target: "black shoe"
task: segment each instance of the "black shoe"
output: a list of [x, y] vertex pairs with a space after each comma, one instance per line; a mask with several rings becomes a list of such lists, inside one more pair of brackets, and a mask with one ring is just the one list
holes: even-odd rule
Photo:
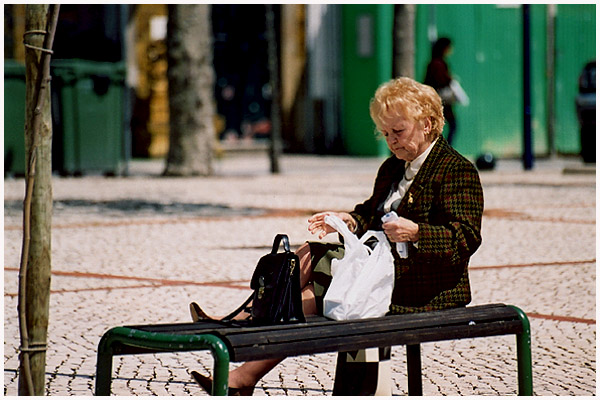
[[[212, 379], [205, 376], [196, 371], [191, 371], [191, 374], [194, 379], [208, 394], [212, 395]], [[255, 387], [246, 387], [244, 388], [228, 388], [228, 396], [252, 396]]]
[[193, 322], [196, 322], [202, 320], [209, 320], [211, 319], [200, 307], [197, 303], [193, 302], [189, 304], [190, 312]]

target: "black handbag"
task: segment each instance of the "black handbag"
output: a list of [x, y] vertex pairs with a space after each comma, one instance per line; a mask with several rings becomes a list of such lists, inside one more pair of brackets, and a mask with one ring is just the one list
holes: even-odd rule
[[[271, 253], [260, 258], [251, 280], [251, 288], [254, 292], [240, 307], [222, 319], [226, 321], [231, 320], [252, 302], [250, 310], [252, 324], [259, 325], [264, 325], [280, 323], [305, 322], [305, 317], [302, 310], [302, 304], [300, 282], [299, 258], [296, 254], [290, 251], [289, 238], [284, 234], [279, 234], [275, 237]], [[284, 252], [278, 253], [280, 242], [283, 242]]]

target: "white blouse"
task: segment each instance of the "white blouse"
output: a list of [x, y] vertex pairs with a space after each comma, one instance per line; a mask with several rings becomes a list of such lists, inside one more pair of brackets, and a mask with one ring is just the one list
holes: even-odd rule
[[416, 175], [437, 141], [436, 138], [423, 153], [410, 162], [406, 161], [405, 164], [405, 171], [403, 177], [397, 185], [393, 185], [387, 199], [384, 204], [384, 209], [385, 213], [390, 212], [392, 208], [396, 208], [410, 187]]

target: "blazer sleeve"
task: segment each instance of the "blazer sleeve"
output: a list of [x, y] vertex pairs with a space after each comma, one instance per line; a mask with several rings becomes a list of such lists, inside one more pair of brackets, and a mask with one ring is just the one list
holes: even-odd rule
[[379, 206], [387, 197], [394, 182], [398, 180], [398, 176], [402, 176], [404, 165], [394, 155], [383, 162], [378, 171], [375, 181], [371, 197], [364, 202], [355, 206], [354, 210], [350, 213], [357, 222], [356, 236], [361, 237], [368, 229], [380, 229], [381, 222], [377, 210]]
[[467, 262], [481, 244], [481, 224], [484, 202], [482, 189], [478, 173], [472, 164], [466, 161], [461, 163], [453, 163], [446, 171], [441, 173], [439, 190], [434, 197], [433, 202], [426, 222], [419, 222], [419, 238], [415, 263], [434, 263], [440, 266], [445, 265], [460, 265]]

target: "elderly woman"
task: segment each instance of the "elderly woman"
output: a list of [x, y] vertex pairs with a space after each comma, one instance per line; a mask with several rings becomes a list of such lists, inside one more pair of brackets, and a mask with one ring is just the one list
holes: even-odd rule
[[[481, 243], [480, 231], [483, 208], [483, 195], [478, 173], [473, 165], [451, 147], [441, 135], [444, 123], [441, 99], [434, 89], [408, 78], [399, 78], [383, 84], [378, 88], [370, 104], [370, 113], [378, 131], [383, 135], [393, 155], [384, 161], [378, 172], [371, 197], [350, 212], [323, 212], [313, 215], [309, 220], [309, 231], [321, 238], [335, 230], [324, 222], [325, 215], [338, 215], [358, 237], [368, 230], [383, 230], [391, 242], [408, 242], [408, 257], [401, 258], [393, 245], [392, 250], [395, 262], [395, 279], [390, 308], [392, 314], [427, 311], [463, 306], [469, 303], [471, 298], [468, 274], [468, 262]], [[301, 266], [301, 284], [303, 288], [303, 310], [306, 315], [323, 313], [323, 297], [331, 280], [330, 266], [332, 258], [342, 258], [344, 253], [343, 244], [307, 242], [297, 250]], [[230, 394], [251, 394], [256, 383], [282, 360], [274, 359], [248, 362], [231, 371], [229, 378]], [[192, 375], [201, 386], [210, 392], [211, 380], [194, 371]], [[382, 224], [381, 217], [392, 209], [400, 216], [397, 220]]]

